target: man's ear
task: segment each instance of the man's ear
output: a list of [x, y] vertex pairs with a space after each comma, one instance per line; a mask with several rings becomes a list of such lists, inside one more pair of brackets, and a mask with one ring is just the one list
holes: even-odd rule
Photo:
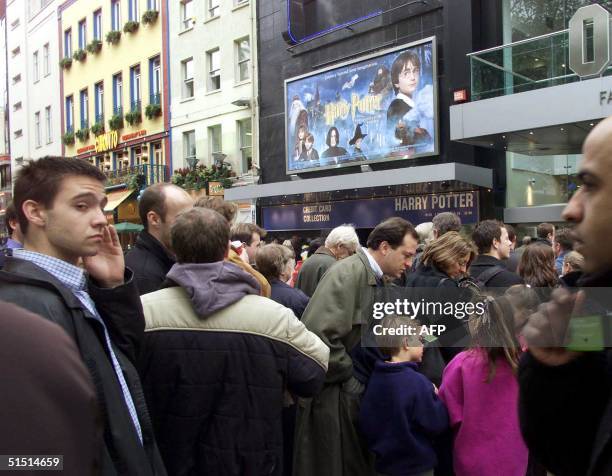
[[149, 211], [146, 216], [147, 217], [148, 225], [151, 226], [159, 226], [161, 222], [161, 219], [159, 215], [154, 211]]
[[46, 208], [41, 204], [33, 200], [26, 200], [22, 206], [22, 210], [26, 217], [29, 223], [35, 226], [41, 227], [45, 226], [47, 221]]
[[386, 256], [390, 249], [389, 243], [386, 241], [382, 241], [379, 246], [379, 250], [380, 250], [383, 256]]

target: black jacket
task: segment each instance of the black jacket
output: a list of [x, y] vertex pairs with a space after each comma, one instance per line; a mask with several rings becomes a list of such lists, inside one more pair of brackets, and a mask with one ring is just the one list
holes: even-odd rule
[[498, 266], [502, 268], [501, 272], [493, 277], [485, 283], [487, 288], [506, 288], [518, 284], [524, 284], [522, 278], [516, 274], [506, 269], [503, 262], [494, 257], [487, 255], [478, 255], [469, 268], [469, 273], [472, 278], [477, 279], [481, 273], [495, 266]]
[[[441, 324], [446, 325], [446, 331], [435, 340], [435, 345], [426, 347], [422, 365], [420, 371], [438, 385], [441, 381], [442, 372], [445, 365], [469, 343], [467, 330], [462, 320], [452, 316], [429, 316], [417, 319], [423, 324]], [[463, 300], [467, 301], [471, 299], [469, 291], [459, 288], [457, 282], [433, 265], [429, 266], [421, 263], [416, 271], [407, 274], [405, 287], [410, 288], [423, 288], [422, 292], [408, 295], [409, 299], [417, 302], [422, 299], [426, 302], [443, 304]]]
[[284, 306], [290, 309], [294, 312], [295, 316], [301, 319], [303, 313], [309, 301], [309, 297], [303, 292], [300, 289], [294, 288], [279, 280], [274, 279], [270, 281], [271, 289], [271, 299]]
[[126, 265], [133, 271], [137, 287], [141, 295], [156, 291], [161, 288], [167, 273], [175, 262], [158, 240], [145, 230], [142, 230], [139, 234], [134, 248], [128, 252], [125, 259]]
[[[556, 367], [550, 367], [539, 363], [528, 353], [523, 357], [519, 370], [520, 395], [519, 410], [522, 433], [532, 455], [556, 476], [608, 476], [612, 474], [612, 350], [599, 352], [587, 352], [568, 364]], [[579, 281], [589, 296], [588, 287], [609, 288], [612, 283], [612, 273], [595, 278], [586, 277]], [[608, 296], [603, 305], [606, 309], [612, 309], [612, 299]], [[597, 292], [599, 298], [606, 294], [603, 290]], [[604, 315], [603, 320], [611, 319]]]
[[101, 409], [104, 425], [104, 445], [101, 457], [101, 474], [105, 476], [154, 476], [166, 474], [154, 437], [138, 374], [133, 364], [136, 358], [144, 334], [144, 318], [139, 297], [132, 279], [132, 273], [126, 269], [126, 284], [112, 289], [103, 289], [90, 282], [88, 291], [107, 327], [136, 408], [143, 435], [143, 445], [139, 440], [127, 408], [119, 382], [107, 352], [103, 328], [64, 285], [46, 271], [30, 262], [14, 258], [7, 258], [4, 269], [0, 273], [0, 299], [16, 304], [60, 325], [75, 342], [94, 383], [98, 403]]

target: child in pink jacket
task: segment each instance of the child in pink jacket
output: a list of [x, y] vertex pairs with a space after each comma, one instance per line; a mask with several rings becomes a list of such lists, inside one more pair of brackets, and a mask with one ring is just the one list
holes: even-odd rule
[[528, 465], [528, 450], [520, 432], [518, 410], [518, 381], [516, 376], [521, 349], [517, 338], [514, 320], [515, 309], [507, 297], [499, 297], [494, 301], [488, 301], [488, 313], [470, 320], [470, 329], [476, 347], [462, 352], [455, 357], [444, 370], [439, 395], [447, 407], [454, 435], [453, 454], [453, 465], [456, 476], [488, 476], [492, 475], [515, 476], [525, 476]]

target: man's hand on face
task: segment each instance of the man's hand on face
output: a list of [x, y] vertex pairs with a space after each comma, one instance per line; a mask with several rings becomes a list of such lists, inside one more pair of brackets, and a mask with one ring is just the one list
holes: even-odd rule
[[573, 294], [564, 289], [557, 289], [552, 293], [550, 301], [540, 305], [538, 311], [529, 317], [522, 331], [529, 347], [529, 352], [539, 361], [543, 364], [551, 366], [557, 366], [566, 364], [578, 357], [580, 353], [571, 351], [566, 348], [567, 342], [568, 327], [571, 317], [584, 301], [584, 292]]
[[96, 255], [83, 258], [84, 267], [91, 277], [95, 279], [104, 288], [112, 288], [123, 284], [125, 265], [123, 251], [120, 244], [117, 232], [112, 225], [104, 226], [103, 233], [103, 239], [99, 250]]

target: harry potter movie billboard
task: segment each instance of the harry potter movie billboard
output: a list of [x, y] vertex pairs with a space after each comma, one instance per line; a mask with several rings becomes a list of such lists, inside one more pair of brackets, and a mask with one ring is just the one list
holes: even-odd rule
[[438, 154], [438, 128], [436, 54], [436, 43], [433, 37], [415, 43], [384, 51], [344, 64], [285, 81], [286, 138], [287, 174], [346, 166], [351, 166], [383, 161], [406, 159]]

